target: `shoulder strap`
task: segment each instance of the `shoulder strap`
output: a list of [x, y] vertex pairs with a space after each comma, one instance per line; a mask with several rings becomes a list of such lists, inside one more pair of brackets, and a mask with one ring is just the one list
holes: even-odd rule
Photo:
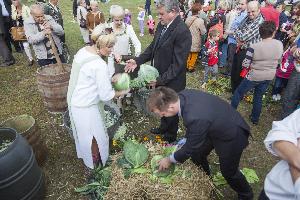
[[80, 14], [81, 18], [83, 18], [82, 11], [83, 10], [79, 9], [80, 10]]
[[196, 16], [188, 27], [189, 29], [191, 26], [197, 18]]

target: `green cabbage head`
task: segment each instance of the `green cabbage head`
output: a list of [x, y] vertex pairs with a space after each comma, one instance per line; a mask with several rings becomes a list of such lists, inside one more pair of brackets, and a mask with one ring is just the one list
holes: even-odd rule
[[118, 76], [117, 80], [118, 78], [117, 82], [114, 83], [113, 86], [116, 91], [128, 90], [130, 87], [129, 88], [130, 80], [130, 76], [126, 73], [122, 73]]
[[149, 154], [148, 150], [145, 146], [145, 145], [137, 143], [136, 141], [129, 140], [125, 142], [123, 148], [124, 152], [124, 156], [127, 161], [134, 167], [132, 168], [137, 168], [141, 166], [147, 161]]

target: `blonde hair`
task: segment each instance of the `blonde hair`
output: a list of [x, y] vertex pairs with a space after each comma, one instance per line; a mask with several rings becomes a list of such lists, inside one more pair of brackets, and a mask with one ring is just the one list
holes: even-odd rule
[[109, 12], [111, 17], [118, 17], [123, 16], [125, 15], [125, 11], [124, 10], [121, 6], [117, 5], [112, 5], [110, 8], [110, 12]]
[[232, 2], [233, 4], [232, 0], [228, 1], [230, 0], [221, 0], [218, 5], [218, 7], [224, 10], [230, 10], [232, 7]]
[[114, 45], [116, 42], [116, 37], [113, 33], [109, 33], [108, 34], [107, 29], [111, 28], [106, 24], [98, 24], [94, 29], [91, 35], [91, 38], [96, 45], [97, 49], [101, 49], [102, 48], [114, 46]]

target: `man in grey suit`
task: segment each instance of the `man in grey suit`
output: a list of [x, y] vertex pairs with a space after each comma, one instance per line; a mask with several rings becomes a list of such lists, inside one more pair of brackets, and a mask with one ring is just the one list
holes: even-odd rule
[[[150, 83], [150, 87], [163, 86], [167, 86], [173, 89], [177, 92], [179, 92], [185, 88], [186, 84], [186, 64], [192, 41], [191, 33], [186, 25], [179, 16], [179, 4], [178, 0], [159, 0], [157, 3], [157, 9], [159, 16], [160, 22], [157, 27], [153, 41], [140, 56], [128, 61], [125, 70], [130, 72], [136, 69], [140, 65], [149, 61], [159, 72], [159, 76], [156, 81]], [[162, 117], [160, 127], [151, 129], [151, 132], [155, 134], [162, 134], [164, 139], [169, 142], [172, 142], [176, 140], [179, 119], [177, 115], [172, 117]]]

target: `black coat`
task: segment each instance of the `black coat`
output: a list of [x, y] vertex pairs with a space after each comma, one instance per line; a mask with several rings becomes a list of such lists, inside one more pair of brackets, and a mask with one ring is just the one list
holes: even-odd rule
[[[250, 128], [240, 114], [229, 104], [218, 97], [210, 94], [195, 90], [185, 90], [179, 93], [181, 113], [186, 130], [186, 136], [187, 140], [184, 146], [173, 155], [177, 162], [183, 162], [186, 160], [199, 150], [208, 136], [210, 140], [216, 140], [219, 144], [234, 141], [238, 134], [244, 134], [248, 137], [250, 133]], [[234, 147], [232, 148], [242, 149], [246, 147], [248, 143], [241, 143], [242, 147]], [[242, 131], [238, 132], [237, 127]]]
[[141, 55], [135, 59], [138, 65], [151, 61], [151, 65], [158, 69], [160, 75], [157, 80], [157, 84], [166, 86], [171, 88], [178, 92], [184, 89], [186, 85], [186, 70], [187, 58], [191, 48], [192, 40], [191, 33], [186, 25], [178, 15], [168, 28], [163, 36], [159, 41], [160, 34], [163, 28], [161, 23], [158, 24], [153, 41], [151, 43]]
[[[5, 32], [4, 20], [2, 12], [2, 7], [0, 3], [0, 34], [4, 34]], [[12, 1], [10, 0], [5, 0], [3, 1], [5, 6], [5, 7], [7, 10], [9, 14], [9, 19], [5, 19], [7, 20], [11, 20], [11, 9]], [[9, 26], [8, 28], [10, 28]]]

